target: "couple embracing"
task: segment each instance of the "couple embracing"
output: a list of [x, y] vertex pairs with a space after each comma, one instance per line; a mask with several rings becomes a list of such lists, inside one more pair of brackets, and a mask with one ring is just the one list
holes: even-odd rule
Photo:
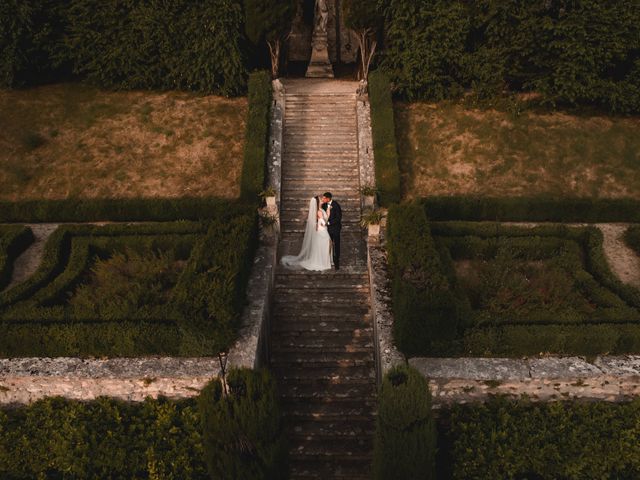
[[342, 214], [341, 208], [337, 201], [333, 201], [331, 192], [327, 192], [321, 197], [314, 197], [310, 200], [308, 217], [301, 250], [297, 256], [284, 256], [281, 261], [284, 266], [315, 271], [331, 270], [332, 264], [337, 271], [340, 267], [340, 238]]

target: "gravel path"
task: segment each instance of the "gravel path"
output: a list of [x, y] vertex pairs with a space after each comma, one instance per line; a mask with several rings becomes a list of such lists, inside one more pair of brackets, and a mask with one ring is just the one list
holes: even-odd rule
[[14, 261], [14, 266], [12, 280], [7, 287], [7, 290], [18, 284], [24, 281], [32, 275], [37, 270], [40, 265], [44, 251], [44, 247], [49, 236], [58, 228], [59, 224], [55, 223], [45, 223], [41, 224], [25, 224], [31, 228], [35, 237], [34, 243]]
[[603, 232], [604, 240], [603, 244], [606, 257], [612, 270], [620, 279], [624, 283], [640, 288], [640, 257], [631, 249], [626, 245], [623, 239], [623, 235], [629, 225], [625, 224], [597, 224], [596, 226]]

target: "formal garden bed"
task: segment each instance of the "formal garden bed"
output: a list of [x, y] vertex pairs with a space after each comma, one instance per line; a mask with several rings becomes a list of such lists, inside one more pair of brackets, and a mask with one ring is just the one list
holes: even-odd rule
[[233, 342], [244, 300], [247, 281], [257, 240], [256, 217], [253, 208], [230, 204], [219, 204], [209, 220], [154, 223], [93, 225], [67, 224], [61, 226], [48, 238], [40, 267], [30, 278], [0, 293], [0, 320], [3, 334], [0, 343], [0, 355], [5, 356], [131, 356], [155, 354], [186, 356], [213, 355]]
[[389, 261], [392, 274], [395, 321], [394, 336], [400, 348], [409, 356], [518, 356], [545, 353], [583, 355], [637, 353], [640, 349], [640, 290], [621, 282], [611, 271], [604, 254], [602, 233], [595, 227], [569, 227], [559, 224], [518, 226], [479, 222], [428, 222], [423, 205], [413, 204], [392, 208], [389, 221]]

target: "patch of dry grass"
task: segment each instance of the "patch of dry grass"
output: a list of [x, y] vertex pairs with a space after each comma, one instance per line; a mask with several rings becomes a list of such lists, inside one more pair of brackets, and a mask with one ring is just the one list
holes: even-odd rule
[[62, 84], [25, 90], [0, 90], [0, 200], [87, 198], [108, 198], [214, 196], [233, 198], [238, 197], [247, 106], [246, 99], [229, 99], [212, 96], [204, 97], [182, 92], [107, 92], [78, 84]]
[[502, 111], [468, 109], [458, 104], [397, 103], [396, 108], [396, 120], [404, 198], [413, 198], [434, 195], [461, 195], [514, 196], [544, 194], [581, 197], [640, 198], [640, 118], [624, 118], [600, 116], [575, 116], [564, 113], [536, 113], [528, 110], [517, 116]]

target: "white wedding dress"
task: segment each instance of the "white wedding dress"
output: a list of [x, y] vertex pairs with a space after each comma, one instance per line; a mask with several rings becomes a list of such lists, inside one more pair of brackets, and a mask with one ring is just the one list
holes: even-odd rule
[[328, 218], [328, 214], [322, 210], [322, 218], [318, 218], [317, 213], [317, 205], [315, 197], [310, 200], [308, 217], [301, 250], [297, 256], [291, 255], [282, 257], [281, 262], [285, 267], [294, 268], [301, 268], [313, 271], [321, 271], [331, 269], [330, 238], [326, 224]]

